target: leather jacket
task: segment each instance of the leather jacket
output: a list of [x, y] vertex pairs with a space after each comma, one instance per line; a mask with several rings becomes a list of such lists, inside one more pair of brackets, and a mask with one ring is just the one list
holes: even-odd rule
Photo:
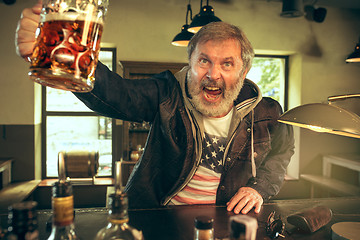
[[[151, 126], [143, 154], [135, 166], [125, 188], [128, 195], [130, 208], [147, 208], [163, 206], [169, 203], [172, 197], [188, 183], [199, 165], [202, 148], [202, 139], [203, 133], [201, 115], [192, 107], [191, 102], [186, 90], [186, 68], [174, 76], [169, 70], [147, 79], [138, 79], [134, 80], [124, 79], [107, 69], [107, 67], [99, 63], [96, 72], [96, 79], [94, 89], [88, 93], [76, 93], [75, 95], [91, 109], [101, 115], [129, 121], [145, 121], [150, 122]], [[216, 205], [225, 205], [240, 188], [244, 186], [252, 187], [260, 193], [265, 201], [278, 193], [284, 178], [287, 166], [294, 151], [294, 140], [292, 127], [276, 121], [282, 112], [281, 107], [274, 99], [262, 97], [258, 87], [249, 80], [245, 80], [244, 85], [236, 101], [226, 149], [224, 171], [221, 176], [216, 198]], [[253, 155], [256, 167], [250, 163]]]

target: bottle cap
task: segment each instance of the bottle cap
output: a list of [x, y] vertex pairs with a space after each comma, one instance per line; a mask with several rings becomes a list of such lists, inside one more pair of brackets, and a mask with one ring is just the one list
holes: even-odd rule
[[243, 223], [232, 220], [230, 224], [231, 231], [230, 232], [230, 236], [233, 238], [239, 238], [241, 236], [245, 236], [246, 232], [246, 225]]
[[210, 217], [206, 216], [197, 216], [194, 221], [195, 225], [195, 228], [204, 230], [213, 228], [213, 225], [214, 219]]
[[126, 193], [117, 194], [115, 193], [109, 195], [108, 204], [110, 209], [109, 212], [111, 214], [116, 215], [120, 214], [120, 215], [124, 214], [124, 211], [127, 215], [128, 205], [128, 198]]
[[58, 181], [54, 183], [52, 189], [52, 197], [58, 198], [59, 197], [65, 197], [70, 196], [73, 194], [72, 190], [72, 186], [70, 182], [69, 181], [61, 182], [63, 181]]
[[230, 237], [233, 238], [243, 238], [249, 240], [255, 240], [256, 238], [256, 234], [258, 226], [257, 219], [246, 215], [235, 215], [230, 217]]

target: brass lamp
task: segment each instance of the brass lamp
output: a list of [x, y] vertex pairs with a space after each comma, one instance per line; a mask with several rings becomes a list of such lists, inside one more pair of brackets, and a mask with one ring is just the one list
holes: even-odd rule
[[296, 107], [286, 112], [280, 117], [278, 121], [283, 123], [292, 125], [297, 126], [308, 129], [318, 132], [324, 132], [339, 135], [356, 138], [360, 138], [360, 117], [354, 113], [337, 106], [331, 105], [331, 102], [338, 100], [341, 100], [354, 97], [360, 98], [360, 94], [352, 94], [348, 95], [334, 96], [328, 98], [328, 104], [312, 103], [314, 104], [307, 104]]

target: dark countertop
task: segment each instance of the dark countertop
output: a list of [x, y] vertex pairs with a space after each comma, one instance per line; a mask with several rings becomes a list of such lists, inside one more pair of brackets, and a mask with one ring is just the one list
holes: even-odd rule
[[[214, 223], [215, 237], [218, 239], [223, 239], [228, 237], [228, 223], [229, 219], [234, 213], [228, 212], [224, 206], [204, 205], [192, 205], [188, 206], [174, 206], [162, 208], [148, 209], [129, 210], [130, 225], [142, 231], [146, 240], [160, 239], [185, 240], [193, 239], [194, 217], [201, 215], [206, 215], [214, 218]], [[276, 215], [280, 214], [285, 222], [287, 227], [291, 225], [286, 222], [286, 217], [290, 214], [320, 205], [328, 206], [333, 212], [332, 221], [312, 234], [308, 234], [298, 231], [290, 235], [285, 231], [285, 239], [314, 239], [318, 240], [325, 239], [331, 239], [331, 225], [338, 222], [347, 221], [353, 221], [360, 222], [360, 198], [354, 197], [352, 198], [306, 199], [292, 200], [279, 200], [265, 203], [260, 213], [256, 214], [252, 211], [248, 215], [257, 219], [258, 223], [257, 239], [271, 239], [266, 236], [265, 229], [266, 221], [271, 211], [276, 211]], [[75, 225], [77, 234], [83, 239], [93, 239], [99, 229], [107, 225], [107, 210], [104, 208], [85, 208], [83, 209], [76, 209]], [[45, 223], [51, 215], [51, 210], [40, 210], [38, 217], [39, 223], [40, 239], [46, 239], [49, 233], [45, 231]], [[1, 215], [1, 225], [5, 227], [6, 221], [6, 215]]]

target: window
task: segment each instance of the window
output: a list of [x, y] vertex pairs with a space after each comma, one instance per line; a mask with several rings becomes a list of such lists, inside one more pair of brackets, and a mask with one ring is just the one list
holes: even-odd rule
[[[112, 155], [112, 132], [113, 120], [96, 114], [89, 109], [70, 92], [56, 89], [43, 87], [43, 149], [43, 161], [45, 170], [43, 174], [45, 178], [58, 176], [57, 165], [57, 158], [58, 152], [63, 151], [77, 150], [94, 151], [99, 151], [99, 169], [98, 176], [112, 176], [112, 163], [113, 159]], [[116, 49], [112, 48], [102, 48], [99, 57], [100, 61], [116, 72]]]
[[246, 77], [256, 83], [259, 87], [261, 91], [263, 96], [267, 97], [271, 97], [278, 101], [282, 107], [284, 111], [287, 110], [287, 76], [288, 56], [278, 56], [260, 55], [256, 55], [253, 61], [252, 67]]

